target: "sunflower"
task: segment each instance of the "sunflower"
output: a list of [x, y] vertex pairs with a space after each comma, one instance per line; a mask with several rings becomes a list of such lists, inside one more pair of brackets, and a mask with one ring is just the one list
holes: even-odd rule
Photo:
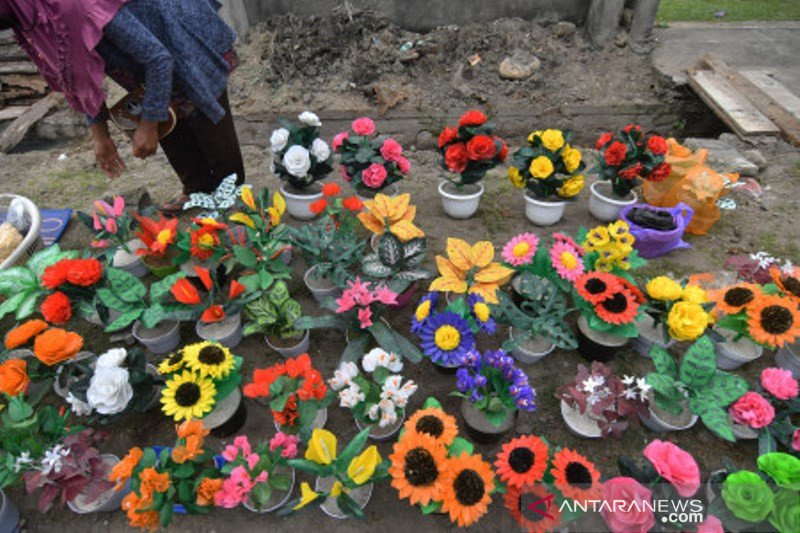
[[789, 274], [774, 264], [770, 269], [770, 273], [775, 283], [785, 295], [791, 299], [796, 303], [800, 303], [800, 267], [794, 267]]
[[[531, 484], [521, 487], [509, 486], [504, 497], [504, 504], [512, 516], [526, 533], [543, 533], [555, 530], [561, 524], [561, 514], [557, 505], [542, 508], [548, 504], [542, 501], [550, 495], [547, 490], [542, 484]], [[529, 505], [541, 502], [537, 506], [542, 512], [551, 515], [549, 516], [529, 509]]]
[[619, 325], [632, 323], [636, 319], [639, 304], [637, 304], [633, 295], [626, 289], [622, 289], [613, 293], [606, 299], [594, 306], [594, 310], [599, 318], [607, 323]]
[[576, 290], [581, 297], [590, 303], [594, 305], [599, 303], [610, 297], [613, 293], [621, 289], [619, 278], [608, 273], [591, 271], [580, 276], [575, 282], [575, 286]]
[[400, 498], [408, 498], [412, 505], [420, 504], [426, 505], [433, 501], [438, 501], [441, 485], [440, 481], [443, 475], [447, 458], [445, 447], [429, 434], [414, 432], [408, 432], [394, 445], [393, 452], [389, 457], [391, 464], [389, 471], [392, 478], [392, 486], [398, 490]]
[[184, 347], [186, 366], [203, 377], [210, 377], [216, 379], [224, 379], [231, 371], [234, 367], [235, 363], [233, 355], [229, 349], [218, 343], [205, 341]]
[[554, 453], [552, 473], [554, 479], [554, 486], [567, 498], [580, 502], [599, 498], [601, 486], [599, 473], [592, 462], [576, 452], [566, 448]]
[[785, 344], [791, 344], [800, 334], [800, 313], [791, 299], [773, 295], [762, 294], [752, 304], [747, 307], [748, 324], [750, 336], [755, 342], [773, 347], [781, 347]]
[[441, 408], [435, 407], [431, 407], [419, 410], [414, 413], [405, 424], [404, 428], [407, 433], [421, 433], [426, 434], [432, 437], [439, 443], [444, 446], [449, 446], [458, 434], [458, 428], [454, 417], [444, 412]]
[[162, 360], [158, 367], [158, 372], [161, 374], [171, 374], [183, 368], [186, 364], [184, 349], [182, 348]]
[[647, 299], [644, 293], [633, 283], [622, 277], [617, 277], [617, 279], [623, 288], [629, 291], [633, 297], [635, 302], [639, 304], [643, 304], [646, 303]]
[[491, 499], [490, 495], [495, 486], [494, 479], [490, 464], [484, 461], [479, 454], [471, 455], [464, 452], [458, 457], [452, 457], [448, 459], [445, 473], [443, 477], [441, 490], [442, 504], [442, 511], [448, 513], [452, 522], [456, 522], [461, 527], [470, 526], [478, 520], [487, 512]]
[[418, 333], [421, 340], [421, 346], [428, 357], [436, 363], [447, 366], [455, 366], [459, 365], [464, 356], [474, 347], [475, 341], [474, 336], [466, 320], [457, 314], [449, 311], [437, 315], [424, 322]]
[[185, 420], [192, 418], [201, 418], [212, 410], [215, 404], [216, 388], [212, 380], [200, 377], [185, 369], [181, 374], [175, 376], [166, 382], [161, 398], [162, 410], [167, 416], [173, 416], [176, 421]]
[[757, 285], [750, 283], [741, 283], [710, 292], [709, 296], [715, 303], [715, 307], [725, 313], [730, 315], [737, 314], [754, 301], [760, 293], [760, 289]]
[[548, 464], [548, 447], [541, 439], [535, 436], [530, 435], [518, 437], [503, 445], [502, 449], [494, 463], [498, 476], [510, 487], [517, 487], [538, 482], [542, 479]]

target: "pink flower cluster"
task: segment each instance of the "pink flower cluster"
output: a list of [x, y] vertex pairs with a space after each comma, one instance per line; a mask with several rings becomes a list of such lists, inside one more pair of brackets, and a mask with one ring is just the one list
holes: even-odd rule
[[268, 474], [265, 470], [253, 479], [249, 472], [242, 466], [237, 466], [231, 472], [229, 477], [223, 481], [222, 488], [215, 495], [215, 502], [216, 506], [230, 509], [235, 507], [248, 500], [250, 492], [258, 483], [262, 483], [268, 481]]
[[755, 392], [747, 392], [729, 407], [729, 413], [733, 421], [738, 424], [745, 425], [753, 429], [759, 429], [768, 426], [773, 420], [775, 416], [775, 409], [763, 396]]
[[297, 456], [298, 450], [299, 439], [297, 436], [288, 434], [282, 432], [278, 432], [269, 442], [269, 447], [271, 452], [274, 452], [280, 448], [284, 448], [281, 451], [281, 457], [288, 459], [293, 459]]
[[771, 367], [763, 370], [761, 374], [761, 385], [766, 391], [777, 399], [782, 400], [790, 400], [798, 397], [798, 382], [793, 376], [791, 371], [779, 368]]
[[[95, 209], [92, 214], [93, 229], [96, 231], [104, 231], [111, 235], [116, 235], [119, 230], [117, 219], [123, 215], [125, 211], [125, 200], [121, 195], [114, 198], [113, 206], [102, 200], [95, 201]], [[96, 248], [104, 248], [110, 246], [110, 240], [94, 240], [91, 245]]]
[[341, 314], [349, 312], [357, 308], [357, 316], [360, 323], [360, 328], [365, 329], [373, 325], [371, 303], [378, 302], [385, 305], [397, 305], [397, 293], [391, 290], [383, 284], [372, 290], [369, 282], [362, 282], [358, 276], [354, 281], [348, 281], [348, 287], [340, 298], [336, 299], [337, 307], [336, 312]]

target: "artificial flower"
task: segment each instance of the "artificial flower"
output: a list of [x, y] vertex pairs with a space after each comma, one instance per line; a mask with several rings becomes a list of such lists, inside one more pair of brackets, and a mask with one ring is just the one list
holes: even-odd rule
[[441, 445], [448, 446], [452, 443], [458, 433], [458, 428], [454, 417], [446, 413], [440, 407], [431, 407], [416, 411], [406, 422], [404, 426], [405, 432], [409, 433], [413, 432], [426, 434], [432, 437]]
[[789, 299], [774, 295], [760, 294], [747, 309], [749, 335], [754, 342], [772, 347], [781, 347], [787, 344], [793, 343], [796, 338], [800, 336], [800, 312], [795, 304]]
[[571, 198], [578, 195], [584, 188], [585, 184], [584, 175], [575, 175], [563, 182], [563, 184], [556, 191], [559, 196], [563, 198]]
[[438, 292], [434, 291], [428, 293], [421, 298], [412, 316], [412, 322], [411, 333], [418, 333], [427, 319], [431, 315], [431, 311], [435, 306], [438, 300]]
[[547, 468], [549, 457], [548, 445], [539, 437], [528, 435], [518, 437], [503, 445], [502, 450], [498, 455], [494, 465], [500, 479], [510, 487], [518, 488], [541, 481]]
[[550, 250], [549, 254], [551, 261], [553, 267], [560, 278], [574, 282], [580, 275], [584, 273], [584, 265], [581, 259], [581, 250], [573, 246], [566, 241], [556, 240]]
[[427, 505], [431, 502], [440, 500], [441, 479], [446, 465], [446, 452], [444, 447], [432, 436], [423, 432], [415, 432], [411, 431], [404, 434], [393, 447], [393, 452], [389, 457], [391, 463], [389, 470], [392, 480], [391, 484], [398, 492], [401, 499], [408, 498], [411, 505]]
[[173, 373], [183, 368], [186, 362], [184, 358], [184, 350], [180, 349], [162, 360], [157, 368], [158, 372], [163, 375]]
[[200, 294], [192, 283], [186, 278], [181, 277], [177, 279], [171, 287], [170, 291], [175, 299], [180, 303], [188, 305], [197, 305], [201, 303]]
[[118, 491], [122, 489], [131, 477], [135, 468], [139, 463], [143, 456], [143, 450], [138, 447], [132, 447], [126, 455], [126, 456], [112, 467], [108, 475], [108, 480], [116, 483], [114, 490]]
[[740, 283], [735, 285], [712, 291], [708, 294], [715, 303], [715, 308], [727, 314], [732, 315], [738, 313], [751, 304], [760, 293], [760, 289], [757, 285], [749, 283]]
[[601, 491], [600, 474], [596, 469], [593, 463], [583, 456], [572, 450], [564, 448], [555, 453], [553, 457], [552, 474], [554, 478], [554, 486], [567, 498], [580, 502], [588, 500], [598, 499]]
[[503, 261], [515, 267], [531, 263], [536, 252], [539, 240], [535, 234], [526, 232], [519, 234], [514, 237], [503, 247], [502, 254]]
[[321, 496], [320, 494], [311, 489], [310, 485], [306, 482], [301, 482], [301, 497], [299, 501], [292, 509], [296, 511], [301, 509], [314, 501]]
[[513, 166], [508, 168], [508, 177], [513, 186], [521, 190], [525, 185], [525, 178], [521, 174], [518, 168]]
[[204, 507], [214, 506], [216, 494], [222, 489], [223, 484], [223, 480], [221, 479], [210, 478], [206, 477], [200, 483], [195, 491], [196, 499], [195, 503], [199, 506]]
[[40, 308], [42, 315], [48, 322], [59, 325], [67, 323], [72, 317], [72, 306], [70, 301], [66, 294], [60, 291], [56, 291], [46, 297], [41, 303]]
[[215, 342], [204, 341], [185, 346], [182, 351], [184, 358], [184, 364], [190, 369], [197, 373], [202, 377], [210, 377], [216, 379], [223, 379], [227, 377], [233, 369], [235, 365], [234, 356], [227, 347]]
[[700, 304], [684, 301], [679, 301], [672, 306], [667, 317], [667, 325], [670, 336], [676, 340], [681, 341], [691, 341], [695, 340], [701, 336], [712, 322], [712, 316], [708, 314]]
[[762, 396], [755, 392], [747, 392], [732, 404], [729, 408], [729, 413], [733, 421], [738, 424], [745, 425], [754, 429], [759, 429], [767, 426], [772, 423], [775, 416], [775, 411], [772, 405]]
[[305, 455], [305, 459], [321, 465], [328, 465], [336, 459], [337, 455], [337, 439], [335, 435], [327, 430], [315, 428], [312, 433]]
[[555, 169], [552, 162], [548, 156], [538, 156], [531, 161], [529, 169], [530, 174], [535, 178], [540, 179], [545, 179], [551, 176]]
[[787, 490], [780, 490], [775, 494], [773, 511], [768, 518], [770, 524], [780, 533], [794, 533], [800, 530], [800, 498], [797, 491]]
[[763, 521], [772, 511], [774, 507], [774, 494], [763, 478], [753, 472], [742, 470], [729, 475], [725, 479], [722, 486], [721, 495], [725, 503], [734, 516], [747, 522], [756, 523]]
[[136, 231], [136, 235], [146, 246], [136, 250], [137, 255], [150, 255], [158, 257], [163, 256], [167, 251], [169, 247], [175, 240], [177, 236], [177, 232], [178, 218], [165, 219], [161, 214], [157, 220], [141, 216], [137, 213], [132, 214], [139, 223], [140, 229]]
[[672, 301], [679, 300], [683, 293], [683, 287], [676, 281], [666, 276], [659, 276], [652, 279], [646, 284], [645, 289], [649, 296], [654, 299], [662, 301]]
[[562, 131], [554, 129], [545, 129], [539, 136], [543, 146], [552, 152], [558, 151], [566, 143]]
[[421, 346], [426, 355], [433, 361], [444, 366], [458, 366], [465, 355], [474, 347], [475, 339], [467, 321], [459, 315], [448, 310], [424, 321], [418, 332], [421, 342]]
[[223, 321], [226, 317], [226, 313], [224, 307], [218, 304], [214, 304], [206, 308], [200, 316], [200, 320], [202, 323], [209, 324]]
[[609, 298], [616, 292], [622, 288], [620, 284], [620, 278], [611, 274], [603, 272], [590, 271], [578, 277], [575, 283], [575, 288], [578, 294], [588, 302], [594, 305], [598, 304]]
[[466, 127], [471, 127], [480, 126], [486, 123], [488, 119], [486, 115], [482, 112], [478, 110], [469, 110], [463, 114], [460, 118], [459, 122], [459, 126]]
[[167, 416], [171, 416], [177, 421], [203, 417], [212, 410], [216, 401], [216, 387], [212, 379], [201, 377], [185, 369], [182, 373], [175, 375], [165, 383], [161, 398], [162, 410]]
[[272, 203], [270, 207], [265, 210], [270, 221], [270, 225], [274, 227], [280, 224], [282, 217], [286, 211], [286, 201], [280, 191], [275, 191], [273, 194]]
[[67, 331], [59, 328], [51, 328], [37, 336], [34, 342], [34, 354], [41, 362], [48, 366], [52, 366], [67, 360], [75, 356], [83, 345], [83, 337], [76, 333]]
[[788, 271], [784, 270], [776, 265], [772, 265], [769, 270], [770, 275], [775, 283], [784, 295], [793, 300], [796, 304], [800, 304], [800, 267], [793, 267]]
[[464, 240], [453, 238], [447, 238], [447, 258], [436, 256], [440, 276], [431, 283], [429, 290], [451, 292], [459, 294], [470, 293], [477, 293], [484, 297], [487, 303], [494, 304], [498, 303], [495, 292], [499, 287], [507, 282], [514, 273], [513, 270], [493, 261], [494, 257], [494, 248], [490, 241], [481, 241], [471, 246]]
[[360, 454], [352, 459], [347, 469], [347, 477], [357, 485], [362, 485], [368, 482], [372, 477], [377, 467], [382, 461], [381, 457], [376, 446], [373, 445], [368, 447]]
[[9, 359], [0, 364], [0, 392], [12, 396], [25, 393], [29, 384], [29, 378], [27, 372], [27, 362], [23, 359], [14, 358], [16, 359]]
[[288, 148], [284, 154], [281, 162], [289, 174], [297, 178], [304, 178], [308, 173], [311, 167], [311, 160], [309, 150], [300, 145], [293, 145]]
[[213, 255], [215, 250], [221, 243], [218, 231], [208, 226], [203, 226], [190, 232], [190, 254], [202, 261], [208, 260]]
[[352, 122], [351, 127], [354, 133], [358, 135], [365, 136], [372, 135], [375, 131], [375, 125], [373, 120], [368, 117], [361, 117], [356, 119]]
[[759, 456], [757, 461], [759, 469], [771, 477], [779, 487], [790, 490], [796, 491], [800, 490], [800, 458], [783, 452], [771, 452]]
[[681, 298], [682, 300], [688, 302], [702, 305], [710, 302], [710, 300], [707, 292], [702, 288], [696, 285], [691, 284], [684, 286]]
[[470, 526], [481, 518], [488, 511], [488, 507], [491, 502], [491, 495], [495, 486], [494, 477], [489, 463], [485, 462], [480, 455], [470, 455], [464, 452], [460, 456], [448, 458], [441, 485], [442, 511], [448, 513], [451, 521], [462, 527]]
[[[537, 483], [518, 487], [509, 485], [504, 496], [504, 505], [516, 522], [521, 526], [523, 531], [530, 533], [543, 533], [560, 530], [562, 516], [558, 506], [548, 505], [547, 498], [551, 495], [546, 487], [541, 484]], [[526, 502], [529, 506], [538, 501], [537, 508], [549, 516], [526, 507]], [[526, 497], [523, 503], [523, 496]]]
[[780, 400], [790, 400], [798, 397], [798, 382], [793, 376], [792, 371], [784, 369], [772, 367], [762, 370], [760, 381], [763, 388], [773, 396]]
[[492, 159], [496, 155], [497, 151], [494, 139], [487, 135], [475, 135], [466, 143], [466, 148], [469, 159], [477, 161]]
[[130, 382], [130, 375], [127, 368], [97, 366], [92, 376], [86, 394], [87, 403], [101, 415], [111, 415], [120, 413], [126, 409], [134, 394], [133, 387]]
[[595, 312], [600, 319], [610, 324], [620, 325], [633, 323], [637, 316], [639, 305], [631, 292], [626, 289], [622, 289], [613, 293], [606, 299], [601, 302], [594, 307]]
[[25, 322], [6, 333], [5, 344], [6, 349], [11, 350], [28, 343], [32, 339], [50, 327], [45, 321], [37, 319], [33, 319]]
[[601, 511], [604, 520], [611, 531], [622, 533], [647, 533], [655, 524], [653, 509], [646, 505], [634, 505], [634, 503], [651, 502], [653, 493], [631, 477], [615, 477], [603, 483], [601, 492], [603, 501], [610, 502], [624, 502], [629, 505], [611, 506], [602, 506]]
[[395, 235], [402, 241], [407, 241], [411, 239], [425, 236], [424, 232], [413, 223], [416, 213], [416, 207], [410, 204], [410, 194], [405, 193], [392, 197], [382, 194], [377, 194], [373, 200], [367, 200], [363, 203], [366, 210], [356, 215], [364, 227], [373, 233], [380, 235], [387, 231]]
[[656, 439], [651, 442], [644, 450], [643, 454], [651, 463], [660, 476], [673, 485], [680, 496], [686, 498], [693, 496], [700, 487], [700, 470], [692, 455], [670, 442]]

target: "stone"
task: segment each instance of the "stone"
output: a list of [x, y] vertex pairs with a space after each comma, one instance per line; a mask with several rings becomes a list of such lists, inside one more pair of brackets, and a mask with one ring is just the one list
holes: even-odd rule
[[754, 177], [758, 175], [759, 167], [747, 158], [735, 148], [723, 140], [700, 138], [687, 138], [684, 142], [685, 145], [693, 150], [704, 148], [708, 150], [708, 159], [709, 165], [716, 171], [722, 173], [736, 173], [746, 177]]
[[414, 144], [417, 150], [435, 150], [437, 147], [437, 140], [432, 133], [426, 130], [422, 130], [417, 134], [415, 139]]
[[498, 68], [499, 75], [502, 79], [513, 80], [523, 80], [532, 76], [535, 72], [541, 68], [541, 61], [535, 56], [524, 51], [517, 50], [510, 56], [505, 58], [500, 64]]
[[554, 37], [559, 38], [565, 38], [570, 36], [574, 34], [576, 30], [576, 26], [574, 23], [566, 21], [560, 21], [551, 26], [551, 32]]
[[623, 30], [619, 30], [615, 36], [614, 41], [615, 45], [621, 48], [626, 46], [628, 39], [628, 33]]
[[634, 18], [634, 10], [626, 8], [627, 9], [623, 9], [621, 16], [621, 27], [628, 29], [632, 26], [631, 25]]
[[759, 171], [762, 171], [767, 168], [768, 164], [766, 159], [763, 154], [759, 150], [755, 149], [751, 149], [743, 152], [744, 157], [753, 163], [758, 166]]

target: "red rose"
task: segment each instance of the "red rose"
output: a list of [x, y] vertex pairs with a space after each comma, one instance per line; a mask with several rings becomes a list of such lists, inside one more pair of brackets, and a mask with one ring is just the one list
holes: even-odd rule
[[438, 138], [438, 146], [440, 149], [457, 138], [458, 132], [457, 128], [445, 127], [440, 134]]
[[327, 207], [327, 200], [324, 198], [320, 198], [310, 204], [309, 208], [312, 213], [317, 215], [323, 212]]
[[641, 163], [637, 163], [634, 165], [630, 166], [623, 170], [618, 173], [620, 177], [631, 180], [637, 178], [641, 173], [643, 166]]
[[460, 120], [459, 125], [464, 127], [473, 126], [479, 126], [484, 124], [487, 122], [487, 118], [485, 114], [480, 111], [476, 110], [470, 110], [463, 114]]
[[323, 185], [322, 192], [325, 197], [330, 197], [338, 195], [340, 192], [340, 188], [338, 184], [334, 183], [327, 183]]
[[509, 148], [508, 150], [508, 145], [502, 140], [496, 137], [495, 136], [495, 140], [500, 142], [501, 143], [501, 147], [499, 152], [498, 153], [498, 158], [501, 162], [505, 160], [508, 154]]
[[68, 265], [66, 260], [62, 260], [48, 267], [46, 267], [41, 278], [42, 284], [46, 289], [55, 289], [67, 281]]
[[494, 138], [484, 135], [477, 135], [468, 141], [466, 148], [469, 159], [474, 160], [485, 160], [492, 159], [497, 152]]
[[600, 150], [613, 139], [613, 134], [610, 132], [605, 132], [600, 136], [596, 142], [596, 150]]
[[468, 161], [468, 155], [466, 147], [463, 143], [457, 143], [449, 146], [445, 152], [445, 165], [451, 172], [460, 173], [466, 169]]
[[666, 154], [668, 146], [666, 141], [663, 137], [659, 136], [651, 136], [647, 142], [648, 149], [655, 155], [662, 155]]
[[651, 181], [658, 182], [662, 181], [668, 177], [671, 173], [671, 165], [667, 163], [661, 163], [653, 169], [653, 170], [647, 178], [647, 179]]
[[625, 144], [616, 140], [605, 150], [605, 163], [611, 166], [618, 166], [625, 160], [627, 153], [627, 148]]
[[91, 258], [87, 259], [75, 259], [70, 261], [67, 273], [67, 281], [74, 285], [86, 287], [92, 286], [98, 282], [102, 276], [102, 264], [96, 259]]
[[356, 196], [352, 196], [342, 200], [343, 207], [351, 211], [359, 211], [363, 208], [363, 204], [361, 200]]
[[630, 133], [631, 131], [640, 132], [641, 132], [641, 128], [639, 125], [633, 124], [629, 124], [622, 128], [622, 131], [626, 133]]
[[57, 325], [66, 323], [72, 318], [72, 310], [69, 298], [62, 292], [58, 291], [48, 296], [42, 303], [40, 307], [41, 312], [46, 321]]

